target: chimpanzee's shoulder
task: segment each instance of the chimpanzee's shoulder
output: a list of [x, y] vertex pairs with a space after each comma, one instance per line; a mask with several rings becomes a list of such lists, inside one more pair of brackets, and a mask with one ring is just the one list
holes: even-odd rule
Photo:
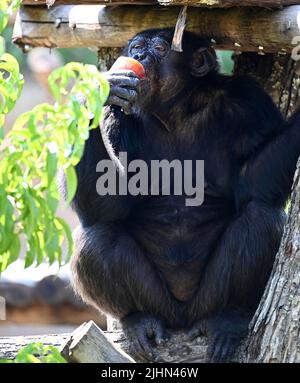
[[227, 97], [235, 104], [244, 110], [248, 110], [252, 114], [256, 114], [259, 119], [271, 118], [272, 122], [276, 121], [280, 122], [282, 119], [281, 113], [270, 96], [259, 83], [255, 78], [245, 75], [234, 75], [232, 76], [223, 76], [223, 85], [226, 90]]
[[266, 99], [271, 100], [269, 96], [263, 88], [256, 79], [250, 76], [246, 75], [235, 75], [229, 76], [221, 75], [220, 80], [223, 84], [227, 91], [228, 95], [232, 96], [232, 97], [244, 99], [244, 98], [248, 99], [252, 99], [252, 97], [261, 97]]

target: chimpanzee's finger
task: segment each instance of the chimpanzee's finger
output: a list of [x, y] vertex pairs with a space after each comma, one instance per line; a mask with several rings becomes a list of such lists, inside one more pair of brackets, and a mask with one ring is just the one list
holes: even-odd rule
[[129, 101], [132, 105], [137, 99], [137, 95], [138, 97], [137, 91], [136, 91], [132, 89], [119, 87], [120, 86], [111, 86], [110, 93], [110, 97], [115, 96], [123, 99]]
[[106, 105], [113, 105], [118, 106], [122, 108], [126, 114], [131, 114], [132, 105], [131, 105], [129, 101], [116, 96], [110, 96], [106, 102]]
[[143, 355], [146, 359], [150, 358], [150, 360], [153, 356], [153, 352], [148, 338], [144, 329], [139, 329], [137, 333], [138, 340], [140, 345], [143, 350]]
[[110, 85], [111, 86], [116, 85], [114, 86], [125, 87], [135, 89], [137, 88], [140, 82], [140, 80], [139, 79], [134, 77], [116, 76], [107, 76], [106, 78]]
[[134, 77], [138, 79], [140, 79], [139, 78], [135, 72], [131, 70], [125, 69], [117, 69], [119, 70], [114, 70], [107, 72], [106, 71], [106, 75], [115, 76]]
[[167, 340], [164, 333], [164, 327], [159, 324], [159, 325], [156, 326], [154, 330], [154, 336], [155, 342], [157, 346], [165, 344]]

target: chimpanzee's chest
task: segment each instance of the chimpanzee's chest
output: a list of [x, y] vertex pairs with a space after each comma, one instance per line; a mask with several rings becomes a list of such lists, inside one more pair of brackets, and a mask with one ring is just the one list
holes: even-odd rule
[[133, 150], [133, 158], [142, 160], [146, 162], [148, 167], [149, 177], [153, 169], [160, 168], [158, 173], [161, 182], [165, 182], [170, 179], [165, 176], [170, 174], [172, 184], [181, 182], [185, 185], [187, 190], [193, 185], [205, 188], [205, 194], [217, 198], [229, 197], [232, 192], [236, 178], [236, 174], [239, 172], [238, 165], [238, 161], [234, 153], [232, 140], [230, 136], [223, 135], [221, 139], [218, 132], [211, 133], [201, 133], [186, 129], [177, 129], [173, 132], [164, 130], [160, 127], [154, 124], [145, 131], [140, 132], [138, 139], [138, 144]]
[[[171, 137], [169, 133], [164, 132], [158, 141], [154, 129], [152, 142], [139, 151], [139, 155], [147, 165], [152, 184], [149, 188], [149, 195], [142, 198], [137, 208], [132, 214], [131, 224], [135, 226], [133, 231], [138, 241], [145, 249], [164, 277], [174, 295], [180, 300], [186, 300], [190, 298], [197, 287], [207, 260], [216, 244], [234, 211], [234, 198], [233, 194], [235, 178], [234, 174], [235, 170], [231, 148], [228, 142], [220, 142], [216, 136], [213, 141], [205, 137], [196, 139], [188, 136], [179, 136]], [[154, 168], [154, 176], [160, 175], [155, 180], [151, 174]], [[154, 189], [159, 192], [155, 195], [150, 193]]]

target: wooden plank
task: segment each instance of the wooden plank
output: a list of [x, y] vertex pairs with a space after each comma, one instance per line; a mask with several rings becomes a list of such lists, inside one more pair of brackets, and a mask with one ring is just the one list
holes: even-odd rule
[[235, 6], [242, 7], [240, 6], [251, 7], [255, 7], [276, 8], [280, 8], [284, 6], [300, 4], [300, 0], [240, 0], [242, 1], [236, 0], [158, 0], [159, 4], [167, 6], [182, 5], [186, 5], [196, 7], [222, 8], [234, 7]]
[[[72, 4], [82, 5], [83, 4], [113, 5], [128, 4], [141, 5], [157, 4], [157, 0], [72, 0]], [[43, 5], [47, 4], [47, 3], [51, 6], [55, 4], [56, 5], [66, 5], [71, 4], [69, 0], [23, 0], [22, 3], [24, 5]], [[52, 2], [48, 3], [48, 1]]]
[[[220, 7], [218, 8], [237, 6], [251, 6], [268, 7], [266, 8], [275, 7], [280, 7], [290, 5], [300, 4], [300, 0], [232, 0], [156, 0], [90, 0], [73, 0], [72, 3], [77, 4], [106, 4], [104, 5], [113, 4], [155, 4], [158, 2], [163, 5], [184, 5], [210, 7]], [[68, 0], [23, 0], [23, 5], [37, 5], [46, 4], [47, 1], [54, 2], [56, 5], [67, 4], [70, 2]]]
[[[150, 28], [174, 27], [181, 7], [140, 6], [134, 7], [128, 5], [109, 7], [98, 5], [67, 5], [65, 6], [54, 6], [47, 11], [47, 7], [25, 6], [21, 7], [19, 16], [17, 19], [13, 38], [14, 42], [22, 47], [27, 46], [64, 47], [72, 48], [79, 47], [123, 47], [132, 36], [141, 31]], [[232, 8], [225, 10], [220, 9], [188, 8], [187, 29], [200, 35], [210, 38], [217, 48], [243, 51], [284, 52], [290, 52], [294, 46], [291, 44], [293, 37], [299, 34], [297, 16], [300, 11], [300, 5], [286, 7], [282, 10], [270, 10], [258, 8]]]

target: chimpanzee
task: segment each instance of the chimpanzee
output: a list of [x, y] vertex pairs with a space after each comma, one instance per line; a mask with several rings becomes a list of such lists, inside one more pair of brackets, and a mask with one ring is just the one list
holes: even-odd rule
[[[286, 122], [272, 100], [253, 79], [241, 76], [227, 76], [219, 74], [215, 52], [207, 40], [185, 31], [183, 38], [183, 52], [174, 52], [171, 47], [174, 29], [157, 29], [141, 32], [129, 41], [122, 55], [136, 59], [145, 67], [145, 79], [139, 79], [133, 71], [114, 71], [104, 74], [110, 84], [110, 92], [100, 129], [93, 129], [86, 143], [83, 157], [77, 167], [78, 186], [73, 205], [81, 223], [75, 235], [76, 247], [72, 262], [73, 280], [76, 291], [89, 303], [120, 320], [131, 341], [135, 354], [147, 359], [151, 355], [153, 345], [164, 343], [164, 328], [183, 328], [192, 338], [204, 333], [210, 338], [209, 358], [212, 362], [229, 361], [239, 341], [247, 332], [248, 324], [259, 302], [272, 268], [274, 257], [279, 246], [285, 220], [284, 207], [290, 192], [297, 160], [300, 154], [300, 123], [298, 115]], [[126, 152], [129, 160], [142, 159], [148, 164], [153, 160], [204, 160], [204, 202], [199, 206], [186, 206], [185, 195], [120, 195], [99, 195], [95, 189], [99, 174], [95, 170], [100, 159], [110, 159], [101, 131], [105, 132], [115, 153]]]

